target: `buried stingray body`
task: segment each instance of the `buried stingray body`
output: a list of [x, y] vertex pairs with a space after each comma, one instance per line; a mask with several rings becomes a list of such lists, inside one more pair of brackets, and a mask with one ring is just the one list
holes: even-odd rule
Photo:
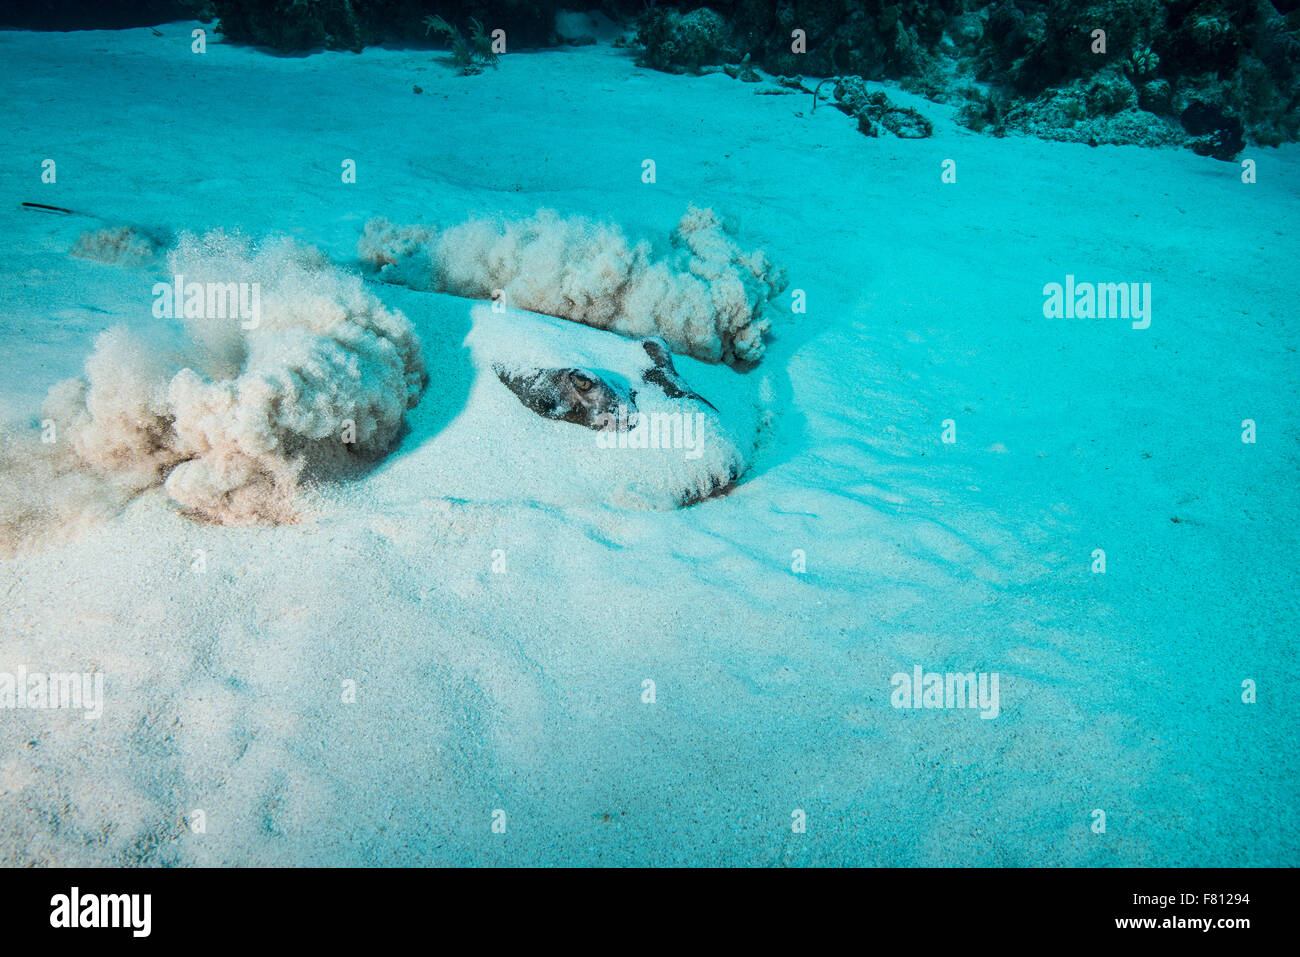
[[[619, 412], [626, 428], [637, 428], [636, 391], [622, 384], [622, 377], [581, 368], [513, 368], [494, 362], [492, 369], [524, 406], [543, 418], [569, 422], [596, 430], [609, 430], [619, 419]], [[713, 404], [690, 388], [673, 366], [671, 350], [661, 338], [650, 338], [639, 342], [652, 363], [641, 371], [641, 381], [660, 390], [667, 399], [695, 401], [717, 412]], [[676, 504], [682, 507], [730, 492], [739, 479], [743, 466], [734, 461], [722, 472], [710, 475], [679, 493]]]

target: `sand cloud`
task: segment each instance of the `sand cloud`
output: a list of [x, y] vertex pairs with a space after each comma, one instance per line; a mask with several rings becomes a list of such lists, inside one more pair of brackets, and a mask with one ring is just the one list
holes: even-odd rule
[[[52, 387], [41, 413], [59, 437], [50, 471], [64, 476], [79, 469], [92, 471], [128, 494], [161, 485], [171, 499], [193, 516], [221, 524], [293, 521], [296, 494], [303, 479], [328, 479], [387, 453], [400, 433], [406, 411], [418, 401], [426, 379], [420, 344], [409, 321], [399, 312], [388, 310], [365, 289], [361, 279], [338, 270], [318, 251], [289, 239], [258, 244], [216, 231], [205, 236], [183, 235], [168, 259], [171, 272], [190, 284], [258, 283], [261, 315], [253, 329], [235, 319], [184, 318], [184, 335], [167, 345], [124, 326], [101, 334], [81, 376]], [[22, 516], [6, 516], [10, 531], [33, 517], [30, 509]], [[44, 504], [45, 514], [58, 514], [58, 502]]]
[[765, 303], [785, 287], [785, 275], [761, 251], [743, 252], [714, 211], [690, 206], [672, 234], [669, 251], [657, 256], [648, 241], [631, 242], [619, 227], [543, 210], [527, 218], [514, 220], [474, 219], [440, 230], [425, 226], [397, 226], [382, 218], [370, 220], [358, 244], [359, 259], [387, 281], [477, 299], [499, 298], [507, 305], [637, 337], [660, 336], [677, 352], [708, 362], [747, 363], [760, 361], [765, 351], [763, 336], [771, 324], [763, 315]]

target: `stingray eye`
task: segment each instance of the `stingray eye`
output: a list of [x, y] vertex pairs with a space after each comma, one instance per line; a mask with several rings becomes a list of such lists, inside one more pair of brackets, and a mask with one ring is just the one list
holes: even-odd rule
[[572, 373], [571, 378], [574, 385], [577, 390], [584, 393], [590, 391], [595, 384], [593, 379], [579, 373]]

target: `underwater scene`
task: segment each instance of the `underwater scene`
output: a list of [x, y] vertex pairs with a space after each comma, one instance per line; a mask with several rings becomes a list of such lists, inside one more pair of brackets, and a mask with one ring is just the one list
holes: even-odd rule
[[1300, 860], [1295, 631], [1300, 591], [1300, 0], [742, 0], [723, 2], [436, 0], [87, 0], [0, 6], [0, 865], [15, 867], [325, 866], [662, 867], [1294, 867]]

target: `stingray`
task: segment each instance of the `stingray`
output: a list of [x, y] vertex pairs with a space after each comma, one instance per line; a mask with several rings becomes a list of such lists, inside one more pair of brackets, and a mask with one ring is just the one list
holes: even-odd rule
[[495, 363], [493, 369], [499, 378], [516, 396], [524, 406], [543, 418], [564, 421], [597, 429], [618, 416], [621, 408], [631, 422], [635, 421], [635, 391], [616, 383], [612, 376], [602, 374], [594, 370], [577, 368], [548, 368], [514, 369]]
[[[494, 364], [493, 369], [501, 381], [513, 392], [523, 405], [541, 417], [568, 422], [599, 430], [618, 417], [621, 411], [630, 428], [636, 425], [636, 391], [622, 383], [612, 374], [584, 368], [532, 368], [520, 369]], [[660, 338], [649, 338], [640, 342], [653, 365], [642, 372], [642, 382], [659, 387], [668, 398], [698, 401], [717, 411], [714, 406], [687, 385], [675, 368], [667, 342]]]

